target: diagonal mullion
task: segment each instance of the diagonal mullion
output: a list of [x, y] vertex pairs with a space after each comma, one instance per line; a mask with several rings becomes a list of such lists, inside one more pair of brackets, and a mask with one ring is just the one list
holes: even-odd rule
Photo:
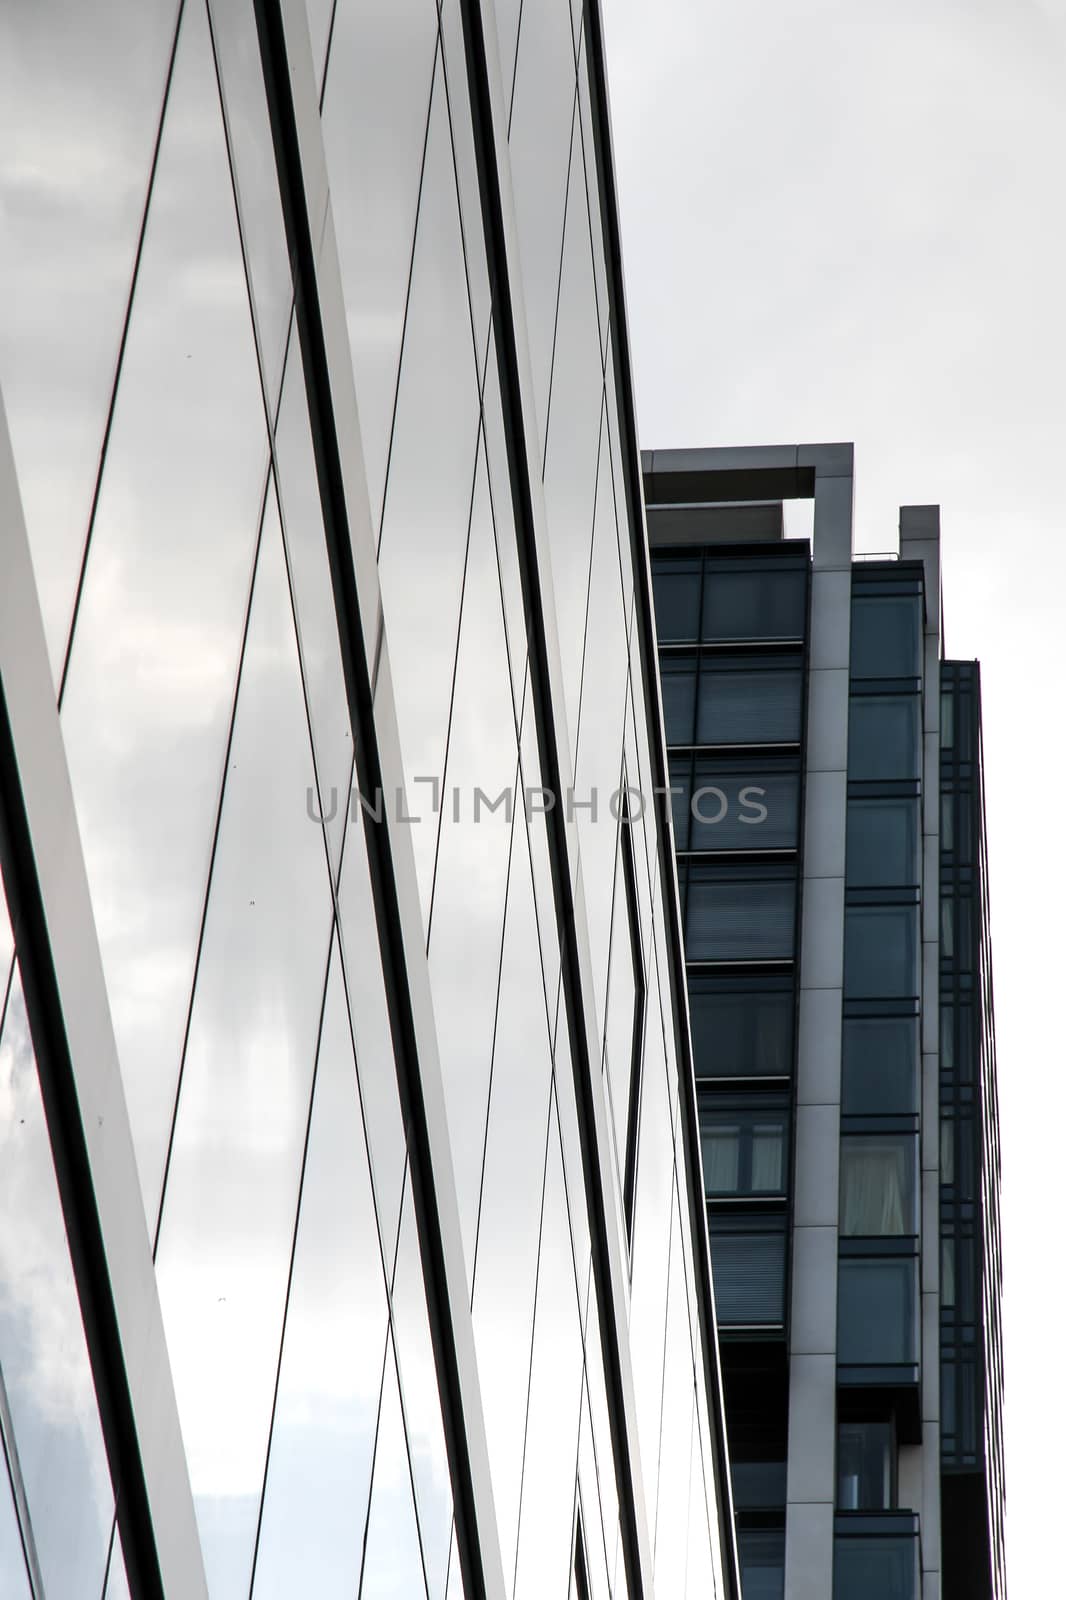
[[116, 1502], [131, 1594], [135, 1600], [163, 1600], [167, 1595], [206, 1600], [206, 1582], [130, 1127], [119, 1069], [104, 976], [6, 420], [0, 408], [0, 732], [0, 863], [15, 937], [48, 1132]]

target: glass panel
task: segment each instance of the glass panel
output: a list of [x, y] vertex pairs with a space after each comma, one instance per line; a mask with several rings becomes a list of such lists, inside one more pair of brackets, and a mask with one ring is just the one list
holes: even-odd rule
[[941, 1266], [940, 1299], [941, 1308], [946, 1310], [953, 1309], [956, 1303], [956, 1247], [954, 1238], [941, 1238]]
[[686, 851], [689, 847], [692, 787], [692, 762], [689, 755], [681, 756], [671, 756], [669, 762], [669, 780], [671, 791], [671, 804], [675, 851]]
[[736, 1125], [709, 1125], [707, 1120], [701, 1118], [701, 1141], [705, 1189], [707, 1194], [722, 1193], [735, 1193], [739, 1186], [740, 1127]]
[[718, 850], [739, 849], [749, 851], [797, 847], [799, 774], [768, 767], [738, 771], [730, 765], [697, 757], [691, 797], [692, 828], [689, 847], [693, 850]]
[[121, 1543], [116, 1529], [113, 1535], [110, 1567], [105, 1595], [105, 1600], [130, 1600], [130, 1592]]
[[893, 1438], [892, 1423], [886, 1422], [841, 1422], [838, 1427], [837, 1468], [837, 1508], [843, 1510], [890, 1510], [894, 1507]]
[[[19, 309], [0, 325], [0, 373], [53, 673], [59, 681], [113, 384], [178, 10], [176, 0], [53, 0], [49, 3], [0, 7], [0, 215], [3, 219], [0, 290], [3, 305]], [[187, 376], [177, 367], [167, 368], [170, 380], [180, 384]]]
[[461, 1223], [468, 1270], [472, 1269], [489, 1085], [518, 758], [515, 719], [505, 645], [499, 578], [483, 456], [479, 461], [465, 583], [429, 941], [430, 976]]
[[840, 1157], [841, 1233], [845, 1236], [897, 1236], [917, 1233], [915, 1170], [915, 1139], [913, 1135], [886, 1135], [842, 1136]]
[[860, 998], [908, 997], [918, 994], [918, 906], [875, 905], [871, 906], [847, 906], [845, 913], [845, 994], [849, 999]]
[[386, 1357], [374, 1462], [373, 1485], [360, 1587], [359, 1600], [428, 1600], [404, 1422], [391, 1342]]
[[[536, 413], [542, 440], [546, 434], [564, 214], [576, 101], [576, 63], [568, 0], [546, 0], [540, 4], [523, 6], [519, 32], [509, 142], [509, 152]], [[599, 355], [594, 289], [590, 279], [591, 335]], [[587, 239], [587, 208], [584, 227]]]
[[330, 970], [313, 1101], [307, 1156], [252, 1594], [255, 1600], [285, 1600], [305, 1588], [323, 1600], [347, 1598], [357, 1589], [369, 1495], [380, 1381], [388, 1318], [378, 1234], [342, 976], [335, 947]]
[[453, 1501], [422, 1261], [410, 1182], [406, 1188], [393, 1287], [393, 1335], [425, 1569], [430, 1600], [443, 1600], [447, 1584], [447, 1565], [453, 1520]]
[[791, 1074], [794, 1001], [791, 986], [774, 989], [723, 988], [721, 981], [693, 974], [689, 979], [689, 998], [696, 1077], [786, 1076]]
[[630, 919], [637, 914], [635, 908], [630, 909], [625, 870], [620, 847], [615, 880], [605, 1038], [605, 1065], [614, 1126], [617, 1167], [620, 1182], [624, 1179], [633, 1074], [639, 1070], [639, 1042], [634, 1038], [638, 1019], [638, 996], [636, 976], [640, 954], [634, 948]]
[[742, 1528], [737, 1531], [741, 1576], [744, 1600], [784, 1600], [784, 1571], [785, 1537], [783, 1529]]
[[736, 880], [710, 877], [697, 870], [690, 872], [686, 924], [686, 948], [688, 960], [755, 960], [790, 959], [794, 950], [795, 882], [787, 880]]
[[774, 571], [770, 570], [724, 571], [717, 568], [713, 558], [707, 561], [703, 603], [702, 636], [704, 640], [721, 641], [756, 639], [800, 639], [806, 632], [806, 574], [802, 571]]
[[911, 1017], [845, 1019], [843, 1025], [843, 1083], [842, 1112], [853, 1114], [904, 1113], [918, 1110], [917, 1087], [918, 1021]]
[[916, 677], [922, 672], [920, 652], [922, 619], [922, 601], [920, 596], [882, 596], [871, 594], [855, 594], [852, 599], [851, 622], [851, 673], [854, 678], [893, 678]]
[[[573, 169], [577, 179], [569, 194], [559, 287], [550, 404], [546, 425], [544, 467], [544, 493], [567, 720], [572, 749], [576, 749], [586, 642], [615, 654], [613, 634], [624, 627], [610, 469], [603, 401], [603, 376], [596, 320], [595, 294], [587, 209], [580, 174], [580, 136], [574, 131]], [[588, 620], [594, 527], [597, 544], [606, 545], [614, 570], [606, 569], [601, 553], [598, 562], [600, 587], [610, 576], [617, 619], [611, 617], [602, 638]], [[530, 305], [529, 280], [524, 278], [527, 310]], [[534, 8], [538, 12], [551, 10], [550, 4]]]
[[[576, 798], [584, 802], [595, 794], [597, 812], [584, 809], [576, 811], [597, 1018], [603, 1023], [611, 926], [612, 886], [615, 878], [618, 828], [616, 819], [622, 808], [616, 793], [622, 780], [629, 665], [627, 629], [622, 603], [617, 530], [605, 433], [600, 458], [589, 601], [587, 637], [581, 692], [582, 719], [579, 730], [575, 776]], [[627, 773], [627, 782], [637, 785], [638, 773]], [[640, 803], [634, 795], [632, 810], [639, 813]]]
[[439, 813], [422, 778], [442, 779], [479, 437], [479, 400], [445, 89], [441, 78], [435, 84], [389, 468], [379, 561], [382, 598], [410, 814], [422, 819], [411, 826], [424, 920], [428, 922]]
[[[0, 1046], [0, 1212], [7, 1224], [0, 1232], [0, 1365], [10, 1422], [6, 1446], [18, 1460], [45, 1593], [77, 1600], [97, 1600], [103, 1586], [114, 1503], [94, 1389], [19, 972], [16, 966], [7, 1000]], [[0, 1459], [0, 1492], [8, 1494], [8, 1476]], [[0, 922], [7, 926], [6, 908], [0, 895]]]
[[835, 1543], [833, 1596], [835, 1600], [894, 1600], [914, 1600], [917, 1593], [915, 1540], [911, 1536], [837, 1538]]
[[727, 1231], [724, 1223], [712, 1218], [711, 1253], [717, 1318], [721, 1325], [781, 1326], [784, 1319], [784, 1301], [786, 1238], [783, 1230], [757, 1232], [757, 1226], [749, 1230], [735, 1232], [736, 1222]]
[[797, 742], [800, 737], [802, 714], [802, 671], [797, 667], [765, 667], [754, 670], [742, 666], [733, 658], [704, 658], [701, 664], [696, 738], [699, 744], [769, 744]]
[[674, 558], [663, 556], [652, 556], [652, 571], [655, 618], [659, 641], [695, 641], [699, 635], [701, 564], [700, 558]]
[[10, 1453], [5, 1440], [0, 1436], [0, 1575], [4, 1584], [4, 1594], [12, 1600], [33, 1600], [10, 1474]]
[[668, 745], [691, 745], [695, 735], [694, 725], [696, 686], [696, 655], [671, 653], [663, 656], [660, 663], [660, 676], [666, 741]]
[[[322, 112], [322, 124], [370, 502], [375, 528], [380, 522], [391, 433], [437, 40], [437, 18], [433, 0], [396, 0], [369, 9], [358, 0], [338, 0]], [[450, 306], [439, 336], [445, 337], [456, 314]], [[440, 413], [437, 425], [447, 425], [447, 413]]]
[[149, 1228], [154, 1233], [194, 970], [264, 485], [266, 430], [214, 68], [204, 8], [186, 7], [63, 706], [63, 730]]
[[902, 798], [884, 799], [849, 799], [847, 810], [846, 880], [850, 886], [874, 886], [917, 885], [919, 880], [919, 803], [917, 799]]
[[955, 1183], [955, 1118], [943, 1115], [940, 1122], [939, 1163], [940, 1171], [939, 1180], [942, 1184], [950, 1186]]
[[[570, 1537], [581, 1413], [583, 1352], [558, 1129], [553, 1115], [549, 1141], [539, 1251], [534, 1332], [531, 1362], [514, 1600], [537, 1600], [563, 1592], [570, 1558]], [[514, 1382], [523, 1388], [523, 1373], [516, 1369]]]
[[353, 743], [334, 597], [311, 433], [298, 332], [294, 326], [275, 439], [280, 508], [294, 604], [301, 668], [306, 687], [319, 794], [309, 797], [307, 810], [323, 818], [332, 874], [337, 878], [349, 804], [353, 759]]
[[838, 1363], [846, 1365], [878, 1365], [913, 1364], [916, 1360], [915, 1298], [916, 1294], [916, 1262], [909, 1258], [842, 1259], [839, 1264], [838, 1297]]
[[293, 297], [292, 278], [255, 19], [252, 9], [234, 0], [224, 0], [210, 7], [213, 43], [218, 61], [245, 256], [255, 311], [257, 334], [267, 396], [273, 414], [278, 400], [285, 345]]
[[473, 1289], [473, 1320], [495, 1500], [505, 1567], [509, 1571], [516, 1550], [527, 1388], [523, 1374], [528, 1373], [551, 1090], [550, 1038], [542, 978], [529, 854], [524, 825], [519, 820], [511, 864]]
[[211, 890], [172, 1147], [157, 1264], [164, 1323], [212, 1595], [247, 1594], [265, 1464], [332, 921], [332, 901], [321, 832], [307, 820], [303, 798], [312, 776], [309, 736], [276, 503], [271, 499], [253, 598]]
[[684, 1254], [681, 1245], [680, 1220], [675, 1189], [673, 1197], [669, 1285], [666, 1322], [662, 1428], [657, 1492], [648, 1502], [655, 1505], [655, 1594], [682, 1596], [684, 1592], [695, 1388]]
[[732, 1100], [726, 1109], [719, 1109], [719, 1097], [704, 1095], [701, 1099], [699, 1112], [705, 1191], [708, 1196], [719, 1194], [774, 1194], [783, 1192], [786, 1116], [783, 1110], [754, 1106], [738, 1108]]
[[920, 701], [916, 695], [899, 696], [851, 696], [849, 710], [848, 776], [850, 780], [916, 779], [921, 770], [919, 711]]

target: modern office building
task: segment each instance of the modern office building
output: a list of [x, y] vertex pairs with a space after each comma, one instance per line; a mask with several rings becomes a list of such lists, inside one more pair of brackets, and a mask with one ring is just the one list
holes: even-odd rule
[[[942, 660], [938, 508], [903, 507], [897, 553], [868, 559], [852, 553], [853, 455], [850, 446], [655, 451], [643, 456], [704, 1169], [744, 1600], [1005, 1600], [996, 1085], [976, 665]], [[806, 510], [813, 537], [792, 537]]]
[[284, 1600], [738, 1597], [638, 452], [635, 444], [598, 5], [516, 0], [49, 0], [0, 10], [0, 983], [0, 1593], [11, 1600]]

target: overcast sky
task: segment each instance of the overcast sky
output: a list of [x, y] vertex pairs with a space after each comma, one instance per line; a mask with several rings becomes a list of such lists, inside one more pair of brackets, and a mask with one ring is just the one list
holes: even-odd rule
[[1066, 376], [1066, 0], [656, 0], [605, 0], [613, 120], [641, 444], [646, 447], [855, 440], [858, 547], [893, 549], [900, 503], [941, 504], [947, 654], [982, 661], [1004, 1175], [1010, 1600], [1043, 1600], [1061, 1572], [1061, 1465], [1064, 1437], [1062, 1213], [1066, 1118], [1059, 907], [1066, 895], [1062, 850], [1055, 847], [1066, 780], [1060, 696], [1066, 615]]

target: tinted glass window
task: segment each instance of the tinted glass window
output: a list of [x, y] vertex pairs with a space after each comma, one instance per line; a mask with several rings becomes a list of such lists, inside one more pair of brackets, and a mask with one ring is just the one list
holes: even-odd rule
[[848, 777], [854, 780], [911, 779], [920, 776], [919, 717], [919, 698], [915, 695], [886, 696], [851, 696], [849, 713]]
[[774, 1228], [760, 1221], [754, 1228], [740, 1228], [740, 1223], [752, 1220], [725, 1218], [720, 1224], [716, 1218], [711, 1227], [711, 1258], [718, 1322], [722, 1325], [780, 1326], [784, 1319], [785, 1249], [786, 1239], [783, 1227]]
[[745, 879], [721, 876], [695, 868], [690, 871], [686, 913], [686, 952], [691, 961], [729, 961], [791, 959], [794, 945], [795, 880], [759, 878]]
[[660, 670], [666, 741], [668, 745], [685, 745], [693, 743], [696, 681], [696, 656], [684, 653], [664, 654], [660, 662]]
[[920, 676], [921, 600], [919, 596], [894, 596], [856, 595], [852, 601], [851, 676], [859, 678], [893, 678]]
[[842, 1259], [839, 1264], [838, 1303], [838, 1363], [845, 1365], [878, 1365], [913, 1364], [916, 1359], [915, 1300], [916, 1263], [912, 1257], [889, 1258], [874, 1259]]
[[745, 639], [798, 639], [804, 636], [806, 619], [806, 592], [804, 571], [718, 571], [710, 561], [706, 571], [703, 605], [703, 639], [711, 641], [727, 641]]
[[847, 906], [845, 914], [845, 993], [848, 998], [908, 997], [918, 994], [918, 906]]
[[691, 799], [691, 823], [688, 846], [693, 850], [759, 850], [797, 847], [799, 774], [775, 768], [743, 767], [706, 758], [696, 758]]
[[908, 1113], [917, 1109], [918, 1022], [912, 1017], [845, 1018], [843, 1026], [843, 1078], [842, 1111], [852, 1114]]
[[662, 642], [695, 640], [698, 636], [700, 604], [700, 558], [658, 558], [654, 560], [652, 572], [655, 616], [658, 636]]
[[794, 1004], [792, 989], [724, 991], [719, 980], [693, 975], [689, 982], [690, 1010], [696, 1077], [788, 1076], [791, 1072]]
[[894, 1445], [892, 1424], [887, 1421], [843, 1421], [838, 1426], [838, 1449], [837, 1508], [843, 1510], [891, 1510], [894, 1506]]
[[916, 1143], [914, 1134], [847, 1135], [840, 1140], [840, 1232], [844, 1237], [899, 1237], [917, 1233], [917, 1218], [915, 1168]]
[[735, 656], [718, 659], [711, 657], [702, 662], [697, 713], [697, 742], [701, 744], [772, 744], [798, 742], [801, 728], [802, 672], [800, 666], [741, 663]]
[[916, 1600], [919, 1590], [916, 1540], [910, 1535], [867, 1536], [860, 1537], [838, 1537], [835, 1542], [833, 1600]]
[[769, 1528], [739, 1528], [737, 1532], [738, 1552], [744, 1600], [784, 1600], [784, 1555], [785, 1537], [783, 1529]]
[[787, 1112], [784, 1107], [773, 1104], [723, 1107], [717, 1098], [713, 1101], [705, 1099], [700, 1106], [700, 1126], [705, 1192], [708, 1197], [748, 1194], [765, 1195], [780, 1194], [784, 1192], [787, 1139]]
[[847, 818], [847, 880], [850, 885], [865, 886], [916, 885], [919, 880], [919, 804], [917, 798], [867, 799], [849, 800]]

